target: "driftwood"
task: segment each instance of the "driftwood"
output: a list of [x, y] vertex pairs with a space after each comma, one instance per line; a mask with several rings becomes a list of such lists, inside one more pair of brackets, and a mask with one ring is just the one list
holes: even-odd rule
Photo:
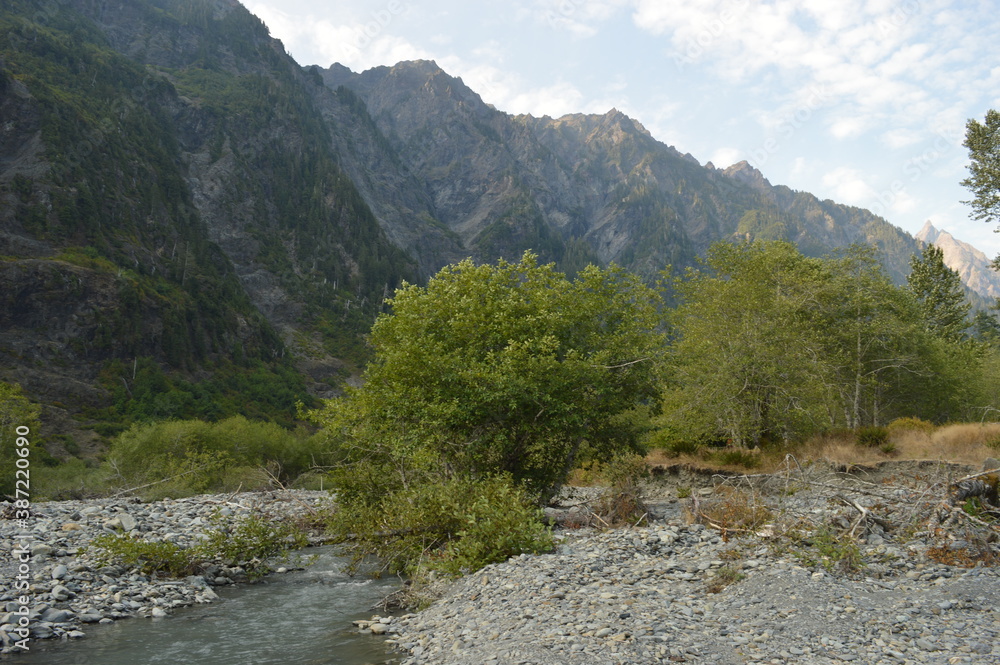
[[[915, 538], [928, 545], [928, 554], [944, 562], [960, 565], [993, 564], [1000, 562], [1000, 504], [998, 500], [1000, 469], [965, 475], [954, 481], [954, 467], [945, 463], [932, 467], [927, 475], [920, 463], [902, 467], [897, 473], [884, 469], [863, 470], [872, 473], [873, 482], [820, 465], [804, 467], [789, 454], [782, 471], [771, 474], [715, 476], [715, 490], [710, 499], [692, 492], [688, 510], [694, 520], [721, 532], [723, 536], [743, 534], [764, 537], [834, 528], [845, 538], [864, 539], [871, 534], [881, 537]], [[757, 513], [758, 509], [771, 511], [771, 517], [765, 525]], [[831, 504], [846, 507], [850, 513], [838, 512]], [[967, 503], [972, 497], [980, 500], [974, 504]]]

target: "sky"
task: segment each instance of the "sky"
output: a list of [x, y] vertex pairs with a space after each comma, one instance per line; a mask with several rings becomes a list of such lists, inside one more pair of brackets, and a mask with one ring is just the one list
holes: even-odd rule
[[746, 159], [770, 181], [841, 203], [867, 208], [914, 235], [927, 221], [993, 256], [1000, 254], [1000, 236], [992, 225], [970, 218], [969, 191], [959, 183], [967, 176], [968, 152], [962, 145], [967, 121], [1000, 107], [1000, 1], [898, 0], [508, 0], [490, 3], [465, 0], [243, 0], [301, 65], [340, 63], [357, 72], [414, 58], [432, 60], [503, 112], [557, 117], [569, 113], [604, 113], [614, 107], [643, 124], [655, 138], [720, 169]]

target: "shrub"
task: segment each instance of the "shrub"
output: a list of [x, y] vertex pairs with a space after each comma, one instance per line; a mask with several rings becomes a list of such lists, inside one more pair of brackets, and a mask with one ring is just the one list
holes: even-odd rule
[[934, 424], [916, 417], [902, 417], [894, 420], [887, 425], [888, 434], [893, 435], [898, 432], [911, 431], [923, 432], [930, 435], [936, 428]]
[[882, 447], [888, 443], [889, 433], [887, 427], [875, 426], [864, 427], [858, 428], [856, 432], [856, 443], [860, 446], [872, 448]]
[[431, 568], [450, 573], [474, 570], [524, 552], [535, 553], [550, 550], [553, 545], [550, 531], [541, 523], [542, 514], [531, 496], [502, 474], [477, 481], [467, 476], [417, 483], [384, 496], [377, 502], [365, 501], [361, 494], [347, 503], [339, 496], [340, 505], [331, 518], [329, 527], [335, 541], [343, 543], [352, 558], [351, 567], [355, 571], [366, 556], [373, 555], [381, 558], [381, 568], [376, 574], [384, 572], [415, 574], [422, 568]]
[[249, 515], [229, 525], [222, 524], [209, 534], [208, 538], [194, 549], [197, 557], [223, 562], [229, 565], [242, 565], [251, 580], [263, 575], [269, 570], [266, 563], [268, 559], [285, 555], [290, 549], [299, 549], [305, 547], [308, 543], [305, 533], [290, 524], [272, 521], [261, 515]]
[[53, 467], [41, 465], [32, 470], [32, 485], [37, 499], [60, 500], [83, 500], [104, 494], [110, 487], [110, 478], [107, 468], [98, 466], [96, 462], [73, 458]]
[[713, 498], [703, 503], [700, 509], [700, 514], [695, 516], [698, 520], [709, 523], [722, 531], [724, 536], [728, 536], [728, 531], [743, 532], [751, 532], [761, 527], [773, 519], [773, 513], [753, 495], [746, 492], [728, 487], [720, 487]]
[[197, 567], [197, 558], [195, 550], [182, 548], [171, 542], [156, 542], [134, 538], [127, 534], [105, 534], [94, 539], [88, 549], [92, 552], [97, 566], [121, 565], [130, 568], [137, 568], [143, 573], [149, 575], [161, 572], [177, 577], [193, 574]]
[[987, 436], [984, 441], [984, 445], [992, 449], [1000, 451], [1000, 433], [995, 433]]
[[720, 464], [735, 466], [751, 469], [759, 467], [761, 463], [760, 456], [749, 450], [741, 449], [727, 449], [711, 452], [708, 458]]
[[635, 485], [649, 475], [649, 468], [643, 456], [632, 453], [619, 453], [603, 466], [602, 476], [612, 487], [624, 489]]
[[207, 534], [207, 538], [194, 547], [184, 548], [172, 542], [160, 541], [156, 542], [137, 538], [132, 534], [106, 534], [94, 539], [89, 548], [98, 566], [117, 565], [138, 569], [145, 574], [163, 573], [176, 577], [194, 574], [213, 562], [243, 567], [249, 579], [256, 579], [268, 572], [267, 559], [286, 555], [290, 550], [305, 547], [308, 543], [304, 533], [292, 525], [285, 523], [277, 523], [262, 515], [250, 515], [230, 524], [217, 523], [216, 528]]
[[304, 472], [321, 456], [319, 439], [290, 432], [273, 423], [255, 422], [237, 415], [214, 424], [198, 420], [166, 421], [133, 426], [114, 441], [107, 457], [108, 466], [128, 488], [142, 488], [142, 495], [148, 499], [183, 496], [213, 491], [253, 490], [271, 486], [275, 481], [286, 482]]
[[864, 561], [859, 547], [856, 541], [848, 535], [837, 533], [832, 527], [824, 526], [817, 530], [811, 539], [811, 543], [819, 555], [818, 563], [828, 571], [837, 571], [848, 574], [857, 572], [864, 567]]
[[709, 593], [719, 593], [728, 586], [745, 578], [745, 575], [736, 568], [729, 565], [719, 567], [710, 579], [706, 580], [706, 591]]

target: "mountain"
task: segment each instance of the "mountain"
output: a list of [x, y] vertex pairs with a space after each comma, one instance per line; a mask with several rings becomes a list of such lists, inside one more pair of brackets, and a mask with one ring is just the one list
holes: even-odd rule
[[443, 266], [469, 256], [481, 261], [517, 258], [529, 248], [571, 273], [591, 262], [617, 263], [653, 280], [666, 265], [681, 271], [716, 240], [741, 238], [790, 239], [811, 256], [858, 242], [878, 245], [895, 280], [903, 281], [919, 241], [870, 212], [774, 185], [746, 162], [719, 170], [658, 141], [637, 121], [618, 111], [539, 118], [501, 112], [432, 61], [406, 62], [356, 73], [340, 65], [300, 67], [260, 21], [235, 0], [133, 0], [125, 2], [10, 0], [0, 7], [0, 321], [0, 380], [16, 381], [45, 406], [45, 423], [64, 435], [65, 450], [148, 418], [217, 417], [238, 412], [292, 424], [296, 403], [334, 394], [367, 360], [364, 335], [398, 284], [424, 280]]
[[30, 395], [47, 405], [46, 422], [58, 421], [81, 430], [99, 424], [168, 417], [218, 417], [234, 411], [291, 422], [297, 401], [310, 402], [309, 394], [328, 394], [364, 355], [362, 338], [385, 298], [404, 278], [415, 279], [416, 265], [386, 236], [338, 160], [330, 124], [323, 111], [351, 117], [350, 104], [303, 71], [258, 20], [237, 3], [225, 0], [136, 1], [114, 5], [79, 1], [55, 3], [15, 0], [0, 8], [0, 149], [0, 280], [0, 379], [22, 383]]
[[[590, 261], [615, 262], [651, 278], [666, 265], [685, 268], [711, 243], [722, 238], [743, 237], [794, 240], [806, 254], [818, 255], [855, 242], [876, 244], [885, 253], [887, 266], [897, 282], [903, 280], [918, 246], [913, 237], [866, 210], [838, 204], [771, 184], [745, 161], [724, 170], [701, 166], [696, 159], [656, 140], [640, 123], [613, 109], [602, 115], [571, 114], [558, 118], [507, 115], [489, 105], [463, 83], [430, 61], [415, 61], [355, 73], [338, 64], [316, 71], [331, 89], [353, 91], [363, 103], [376, 129], [396, 156], [393, 168], [419, 184], [429, 197], [422, 212], [452, 232], [460, 245], [446, 248], [451, 256], [465, 254], [486, 261], [532, 248], [570, 270]], [[361, 189], [390, 237], [412, 237], [396, 215], [379, 215], [380, 190]], [[425, 267], [435, 263], [425, 257], [425, 249], [404, 241], [403, 245]], [[344, 167], [351, 173], [365, 170], [348, 155]]]
[[916, 235], [917, 240], [927, 244], [933, 244], [942, 250], [944, 262], [948, 267], [957, 272], [966, 286], [973, 291], [988, 299], [1000, 298], [1000, 273], [993, 269], [991, 260], [982, 252], [971, 245], [957, 239], [946, 231], [937, 230], [929, 220]]

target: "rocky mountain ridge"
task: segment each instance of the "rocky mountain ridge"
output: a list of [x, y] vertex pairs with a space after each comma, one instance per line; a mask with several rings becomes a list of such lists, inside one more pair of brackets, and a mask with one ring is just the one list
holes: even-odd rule
[[[901, 283], [920, 242], [873, 213], [776, 186], [745, 162], [719, 170], [656, 140], [639, 122], [617, 111], [538, 118], [501, 112], [432, 61], [405, 62], [357, 73], [339, 65], [301, 67], [255, 16], [234, 0], [147, 0], [131, 3], [9, 1], [0, 10], [0, 175], [0, 380], [15, 381], [50, 407], [45, 419], [114, 420], [120, 426], [139, 418], [216, 417], [220, 395], [269, 403], [258, 415], [293, 414], [295, 400], [328, 395], [365, 361], [363, 335], [401, 281], [420, 281], [459, 259], [515, 259], [528, 248], [568, 272], [611, 260], [652, 280], [667, 266], [681, 271], [714, 241], [739, 238], [792, 239], [805, 254], [818, 256], [856, 241], [879, 246], [892, 276]], [[275, 384], [258, 389], [264, 375]]]
[[995, 299], [1000, 297], [1000, 273], [993, 268], [991, 260], [982, 252], [969, 244], [957, 239], [947, 231], [937, 229], [928, 220], [916, 235], [917, 239], [926, 244], [933, 244], [942, 250], [944, 263], [959, 274], [964, 284], [973, 291], [987, 298]]

